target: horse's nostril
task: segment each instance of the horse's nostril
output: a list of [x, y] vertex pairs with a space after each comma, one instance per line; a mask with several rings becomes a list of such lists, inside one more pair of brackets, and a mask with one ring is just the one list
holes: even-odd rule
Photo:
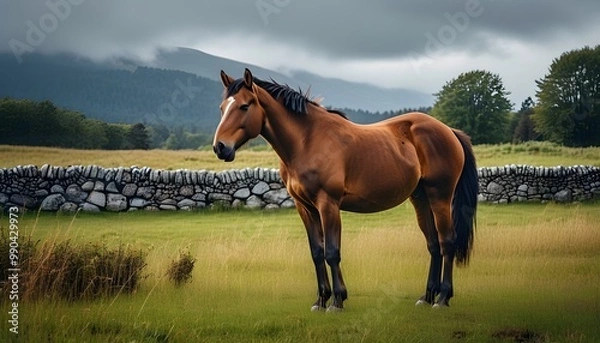
[[217, 154], [218, 154], [222, 151], [225, 146], [222, 142], [218, 141], [213, 147], [213, 151]]

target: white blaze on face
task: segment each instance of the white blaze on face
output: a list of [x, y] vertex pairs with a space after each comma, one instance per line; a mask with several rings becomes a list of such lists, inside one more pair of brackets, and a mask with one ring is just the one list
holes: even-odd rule
[[230, 96], [227, 100], [227, 103], [225, 108], [223, 112], [223, 116], [222, 120], [224, 120], [228, 114], [231, 108], [231, 107], [235, 101], [235, 99], [234, 98]]

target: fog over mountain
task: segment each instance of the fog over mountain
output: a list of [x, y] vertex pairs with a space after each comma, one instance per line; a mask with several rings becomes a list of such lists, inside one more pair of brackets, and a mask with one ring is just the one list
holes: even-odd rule
[[[551, 61], [565, 51], [598, 44], [600, 4], [597, 0], [540, 0], [518, 1], [466, 0], [400, 1], [384, 0], [373, 2], [350, 0], [342, 3], [333, 1], [255, 0], [250, 1], [216, 0], [207, 1], [175, 0], [169, 2], [153, 0], [134, 0], [128, 1], [51, 0], [47, 1], [0, 1], [0, 50], [12, 54], [15, 59], [25, 63], [29, 52], [69, 52], [99, 61], [121, 58], [140, 59], [150, 63], [161, 57], [162, 50], [177, 47], [188, 47], [214, 55], [284, 73], [289, 76], [305, 73], [388, 88], [403, 88], [431, 94], [440, 90], [444, 83], [461, 73], [475, 69], [488, 70], [501, 76], [514, 103], [520, 103], [525, 97], [535, 95], [535, 80], [543, 77]], [[329, 98], [335, 95], [322, 94]]]

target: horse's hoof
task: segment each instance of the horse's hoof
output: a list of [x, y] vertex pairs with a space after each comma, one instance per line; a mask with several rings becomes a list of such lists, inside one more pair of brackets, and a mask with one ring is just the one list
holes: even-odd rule
[[427, 301], [420, 299], [416, 301], [415, 306], [430, 306], [430, 302], [429, 304]]
[[435, 303], [432, 307], [432, 308], [437, 309], [449, 308], [449, 306], [446, 302], [445, 304], [443, 303]]
[[317, 312], [324, 311], [325, 309], [325, 308], [318, 305], [313, 305], [311, 308], [311, 312]]
[[331, 306], [328, 307], [326, 311], [328, 313], [338, 313], [343, 311], [343, 309], [344, 308], [331, 305]]

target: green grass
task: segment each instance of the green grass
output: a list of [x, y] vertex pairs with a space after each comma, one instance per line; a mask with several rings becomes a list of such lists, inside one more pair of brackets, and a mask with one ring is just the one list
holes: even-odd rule
[[510, 164], [522, 164], [549, 167], [559, 165], [567, 166], [572, 165], [589, 165], [600, 166], [600, 147], [576, 148], [571, 148], [562, 146], [548, 142], [527, 142], [520, 144], [480, 145], [475, 147], [474, 151], [477, 158], [479, 166], [496, 166]]
[[[342, 267], [349, 291], [345, 312], [336, 315], [309, 312], [317, 291], [314, 272], [304, 231], [296, 211], [235, 211], [106, 213], [71, 216], [29, 212], [23, 215], [19, 224], [22, 236], [31, 233], [35, 239], [59, 241], [69, 239], [74, 243], [103, 242], [110, 246], [125, 244], [148, 251], [146, 274], [138, 293], [70, 303], [42, 301], [20, 303], [20, 341], [91, 342], [338, 342], [509, 342], [493, 336], [510, 336], [512, 332], [528, 333], [546, 342], [594, 342], [600, 340], [600, 239], [598, 202], [568, 205], [547, 204], [481, 205], [474, 253], [470, 267], [455, 270], [456, 295], [449, 309], [437, 310], [413, 305], [423, 290], [428, 259], [424, 240], [417, 227], [411, 204], [404, 204], [390, 211], [366, 215], [343, 213]], [[189, 251], [196, 260], [191, 282], [175, 287], [168, 279], [166, 272], [171, 261], [177, 258], [182, 250]], [[0, 338], [9, 337], [8, 324], [3, 318], [0, 322]], [[5, 314], [9, 306], [4, 302], [0, 311]], [[5, 226], [7, 221], [4, 216], [0, 222]]]
[[[147, 151], [137, 150], [129, 151], [125, 150], [115, 151], [62, 149], [56, 148], [12, 146], [0, 145], [0, 167], [10, 167], [31, 164], [39, 166], [49, 164], [62, 166], [95, 164], [105, 167], [128, 167], [133, 165], [167, 169], [203, 169], [212, 170], [237, 169], [252, 167], [279, 168], [279, 161], [273, 150], [266, 146], [261, 146], [241, 149], [236, 155], [236, 160], [230, 163], [225, 163], [217, 159], [211, 149], [174, 151], [162, 150], [151, 150]], [[589, 165], [600, 166], [600, 147], [580, 148], [571, 148], [559, 146], [548, 142], [529, 142], [517, 145], [506, 144], [496, 145], [479, 145], [474, 148], [478, 166], [485, 167], [512, 164], [525, 164], [538, 166], [575, 165]]]

